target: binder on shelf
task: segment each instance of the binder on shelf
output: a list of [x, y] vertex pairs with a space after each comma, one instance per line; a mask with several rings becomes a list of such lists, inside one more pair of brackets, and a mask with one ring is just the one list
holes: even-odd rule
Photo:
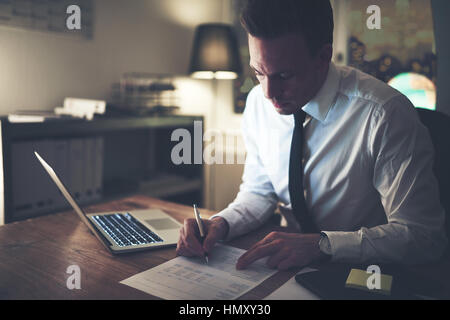
[[32, 213], [34, 201], [32, 191], [32, 187], [29, 181], [32, 173], [31, 168], [31, 157], [27, 156], [32, 148], [31, 142], [16, 142], [11, 145], [11, 154], [12, 192], [12, 206], [14, 218], [19, 217], [25, 217], [31, 213]]
[[96, 140], [92, 137], [88, 137], [90, 138], [85, 138], [84, 143], [84, 185], [83, 189], [86, 202], [90, 202], [94, 200], [95, 176], [95, 158]]
[[[54, 170], [61, 180], [66, 187], [70, 186], [69, 161], [69, 141], [66, 139], [53, 139], [54, 157], [54, 163], [52, 166]], [[69, 206], [66, 200], [58, 188], [57, 192], [58, 194], [55, 200], [55, 208], [56, 210], [68, 208]]]
[[103, 137], [95, 137], [95, 146], [94, 163], [93, 168], [94, 166], [94, 200], [98, 200], [102, 198], [103, 190], [103, 172], [104, 150], [104, 142]]
[[32, 148], [27, 153], [27, 157], [31, 159], [31, 167], [32, 173], [29, 182], [31, 186], [34, 199], [32, 215], [47, 213], [55, 209], [55, 202], [58, 196], [58, 192], [56, 186], [51, 181], [46, 174], [46, 172], [41, 169], [39, 164], [33, 156], [35, 150], [37, 152], [48, 160], [50, 164], [54, 164], [54, 147], [51, 140], [38, 140], [31, 143]]
[[80, 204], [84, 204], [101, 199], [103, 190], [103, 137], [90, 137], [89, 138], [38, 140], [34, 141], [13, 143], [11, 147], [12, 177], [13, 219], [29, 218], [34, 216], [68, 208], [66, 201], [33, 156], [35, 150], [44, 157], [52, 167]]
[[83, 156], [84, 148], [84, 139], [80, 138], [74, 139], [69, 139], [69, 179], [70, 183], [69, 187], [75, 200], [80, 204], [85, 204], [84, 185], [84, 154]]

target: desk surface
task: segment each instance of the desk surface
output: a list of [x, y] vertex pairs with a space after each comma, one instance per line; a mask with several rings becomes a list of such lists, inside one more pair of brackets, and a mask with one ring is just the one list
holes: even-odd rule
[[[157, 299], [152, 296], [122, 284], [118, 283], [133, 275], [151, 268], [176, 257], [175, 247], [165, 248], [114, 256], [108, 253], [73, 211], [11, 223], [0, 227], [0, 299]], [[192, 207], [172, 203], [144, 196], [134, 196], [104, 204], [91, 206], [84, 208], [87, 213], [152, 208], [160, 208], [181, 222], [187, 217], [193, 217]], [[278, 273], [242, 297], [242, 299], [262, 299], [294, 275], [297, 270]], [[81, 273], [81, 290], [69, 290], [66, 285], [69, 275], [66, 271], [70, 265], [79, 265]], [[229, 244], [245, 249], [257, 240], [263, 237], [267, 230], [260, 230]], [[213, 213], [206, 210], [200, 210], [202, 216], [209, 217]]]
[[[75, 214], [71, 211], [8, 224], [0, 227], [0, 299], [157, 299], [157, 298], [120, 283], [124, 279], [176, 257], [175, 248], [165, 248], [114, 256], [108, 253]], [[159, 208], [170, 214], [180, 222], [193, 215], [191, 207], [138, 195], [103, 204], [85, 208], [86, 212], [116, 211], [149, 208]], [[297, 273], [299, 268], [286, 271], [279, 272], [242, 297], [240, 299], [262, 299]], [[444, 287], [443, 297], [450, 299], [450, 277], [446, 274], [450, 266], [449, 260], [430, 266], [417, 267], [414, 271], [440, 280]], [[236, 247], [246, 249], [276, 228], [268, 226], [228, 243]], [[66, 285], [69, 275], [66, 271], [70, 265], [79, 265], [81, 273], [81, 290], [69, 290]], [[207, 217], [214, 213], [206, 210], [200, 210], [202, 216]]]

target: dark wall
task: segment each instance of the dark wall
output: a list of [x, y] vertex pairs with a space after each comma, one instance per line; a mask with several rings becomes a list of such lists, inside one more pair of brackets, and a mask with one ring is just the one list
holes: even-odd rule
[[450, 26], [450, 1], [446, 0], [431, 0], [432, 8], [437, 57], [438, 58], [437, 65], [437, 110], [450, 115], [450, 38], [449, 34]]

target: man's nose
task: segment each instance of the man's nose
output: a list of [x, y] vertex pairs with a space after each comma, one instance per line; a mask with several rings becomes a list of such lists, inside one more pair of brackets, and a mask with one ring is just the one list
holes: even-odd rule
[[267, 76], [262, 85], [264, 93], [264, 94], [267, 99], [271, 99], [279, 97], [280, 95], [281, 90], [280, 85], [277, 81], [268, 77]]

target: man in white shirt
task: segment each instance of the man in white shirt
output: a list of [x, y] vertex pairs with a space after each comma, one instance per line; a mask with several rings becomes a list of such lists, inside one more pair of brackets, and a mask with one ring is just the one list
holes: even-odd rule
[[332, 50], [333, 16], [329, 0], [302, 1], [298, 0], [250, 0], [243, 12], [241, 21], [248, 33], [250, 64], [260, 83], [249, 94], [243, 120], [243, 134], [247, 150], [247, 157], [240, 191], [232, 204], [206, 222], [207, 235], [203, 244], [199, 240], [195, 219], [187, 219], [181, 231], [177, 249], [178, 254], [187, 256], [202, 255], [212, 250], [218, 240], [228, 240], [258, 228], [270, 218], [279, 202], [289, 222], [296, 224], [291, 212], [289, 186], [289, 158], [294, 126], [294, 115], [302, 110], [307, 113], [303, 127], [303, 180], [304, 196], [309, 217], [320, 232], [301, 233], [302, 226], [297, 224], [299, 232], [293, 233], [273, 232], [257, 243], [240, 258], [236, 267], [241, 270], [262, 257], [268, 257], [267, 264], [271, 267], [281, 269], [307, 265], [327, 257], [332, 260], [359, 263], [374, 262], [423, 263], [438, 259], [446, 248], [447, 240], [444, 230], [444, 211], [440, 203], [437, 182], [432, 172], [433, 149], [428, 132], [420, 122], [414, 108], [406, 97], [377, 79], [349, 67], [337, 67], [331, 62]]

